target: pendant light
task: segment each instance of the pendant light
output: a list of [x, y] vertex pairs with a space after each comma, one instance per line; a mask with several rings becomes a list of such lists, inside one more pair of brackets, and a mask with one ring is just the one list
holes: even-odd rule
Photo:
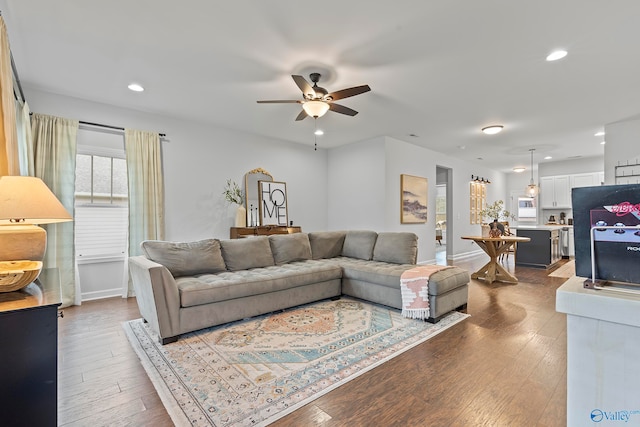
[[538, 186], [534, 183], [533, 172], [533, 153], [536, 149], [530, 149], [531, 157], [531, 177], [530, 182], [525, 191], [525, 194], [530, 197], [536, 197], [539, 191], [539, 190]]

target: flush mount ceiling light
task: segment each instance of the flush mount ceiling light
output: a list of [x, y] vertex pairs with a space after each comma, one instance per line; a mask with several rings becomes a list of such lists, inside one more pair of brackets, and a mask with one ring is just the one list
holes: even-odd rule
[[140, 84], [136, 83], [132, 83], [128, 85], [128, 89], [135, 92], [140, 92], [144, 91], [144, 89]]
[[316, 129], [314, 132], [315, 135], [319, 136], [324, 135], [324, 132], [320, 129]]
[[545, 160], [549, 160], [552, 159], [552, 156], [545, 156], [544, 158]]
[[514, 167], [513, 170], [514, 172], [519, 173], [520, 173], [526, 170], [526, 168], [524, 167]]
[[525, 191], [525, 194], [530, 197], [536, 197], [539, 191], [539, 190], [538, 186], [534, 183], [533, 172], [533, 153], [536, 149], [530, 149], [531, 157], [531, 174], [530, 183], [527, 187]]
[[603, 141], [599, 144], [604, 145], [606, 144], [606, 141]]
[[303, 103], [302, 107], [306, 114], [311, 117], [316, 118], [322, 117], [330, 108], [328, 103], [321, 101], [311, 100], [313, 101], [307, 101]]
[[601, 131], [596, 133], [593, 135], [597, 137], [601, 136], [604, 136], [605, 134], [605, 132], [603, 131]]
[[556, 50], [549, 54], [546, 58], [547, 61], [555, 61], [563, 58], [567, 55], [567, 51], [563, 50]]
[[504, 127], [505, 126], [499, 125], [490, 125], [492, 126], [488, 126], [481, 129], [483, 133], [490, 135], [496, 134], [502, 131]]

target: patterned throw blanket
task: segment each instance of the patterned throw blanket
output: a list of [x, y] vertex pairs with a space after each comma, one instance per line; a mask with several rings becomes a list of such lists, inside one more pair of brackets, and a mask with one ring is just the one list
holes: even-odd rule
[[434, 265], [421, 265], [405, 271], [401, 276], [402, 316], [407, 318], [420, 319], [426, 319], [430, 316], [428, 293], [428, 285], [430, 276], [437, 272], [451, 267], [452, 266]]

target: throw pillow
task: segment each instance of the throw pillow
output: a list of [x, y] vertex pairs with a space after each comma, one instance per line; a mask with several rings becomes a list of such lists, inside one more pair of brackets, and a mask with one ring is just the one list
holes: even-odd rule
[[345, 232], [335, 231], [331, 232], [327, 230], [322, 232], [312, 232], [308, 234], [312, 255], [312, 259], [321, 259], [337, 257], [341, 255], [345, 238]]
[[293, 234], [279, 235], [273, 235], [269, 236], [269, 241], [274, 260], [277, 265], [283, 264], [295, 261], [306, 260], [311, 259], [311, 247], [307, 233], [291, 233]]
[[275, 265], [268, 237], [266, 236], [259, 236], [240, 239], [224, 240], [221, 241], [222, 253], [227, 269], [231, 271], [236, 271]]
[[216, 239], [207, 239], [193, 242], [142, 241], [141, 246], [142, 250], [147, 258], [166, 267], [174, 277], [189, 276], [199, 274], [214, 273], [227, 270], [224, 262], [221, 251], [220, 241]]
[[416, 234], [408, 232], [382, 232], [378, 234], [373, 253], [373, 261], [379, 261], [400, 264], [415, 264], [417, 260], [417, 253], [418, 249], [417, 242], [418, 238]]
[[366, 260], [371, 260], [373, 255], [373, 251], [377, 236], [376, 231], [360, 230], [356, 230], [352, 231], [347, 231], [342, 251], [342, 255], [348, 257]]

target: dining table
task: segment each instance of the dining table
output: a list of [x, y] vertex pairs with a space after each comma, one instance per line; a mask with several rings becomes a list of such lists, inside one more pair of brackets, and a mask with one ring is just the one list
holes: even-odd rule
[[473, 240], [490, 258], [489, 262], [484, 265], [474, 273], [470, 275], [472, 279], [481, 279], [490, 284], [495, 281], [517, 283], [518, 281], [517, 277], [507, 271], [498, 261], [501, 255], [507, 252], [514, 244], [529, 242], [531, 238], [525, 237], [521, 237], [510, 235], [496, 237], [482, 236], [462, 236], [461, 238], [465, 240]]

